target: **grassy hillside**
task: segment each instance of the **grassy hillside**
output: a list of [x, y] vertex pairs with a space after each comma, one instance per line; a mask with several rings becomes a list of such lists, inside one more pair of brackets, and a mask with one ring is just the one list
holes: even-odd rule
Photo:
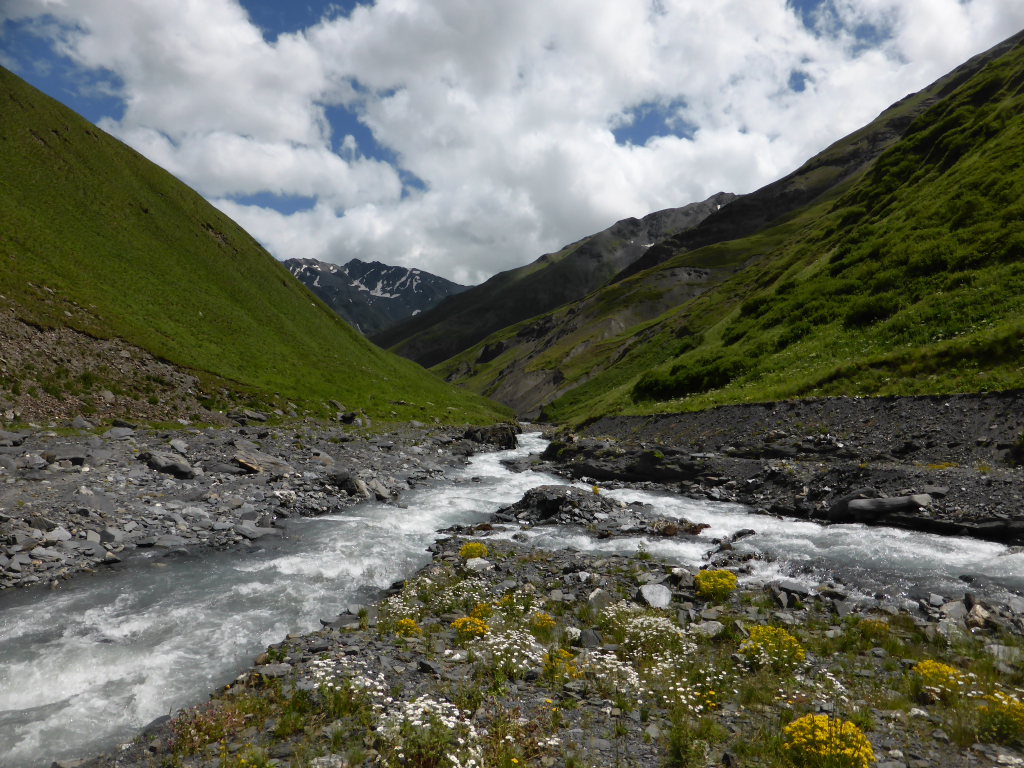
[[[648, 413], [701, 408], [719, 404], [820, 395], [936, 393], [1024, 387], [1024, 171], [1024, 53], [1019, 36], [990, 55], [983, 69], [960, 70], [902, 105], [918, 102], [918, 114], [899, 141], [845, 183], [753, 235], [690, 250], [681, 250], [652, 268], [599, 291], [564, 313], [561, 326], [530, 345], [512, 346], [490, 365], [500, 376], [482, 373], [469, 354], [438, 369], [453, 380], [468, 375], [481, 392], [509, 389], [508, 377], [545, 374], [560, 390], [546, 402], [545, 415], [558, 420], [584, 420], [603, 413]], [[665, 299], [669, 285], [677, 288], [703, 269], [703, 287], [680, 301]]]
[[[418, 366], [372, 346], [317, 299], [237, 225], [172, 176], [4, 69], [0, 71], [0, 300], [20, 318], [44, 327], [67, 326], [100, 338], [119, 337], [177, 365], [229, 382], [232, 387], [269, 400], [288, 399], [317, 409], [331, 398], [379, 417], [408, 419], [436, 415], [447, 421], [494, 421], [505, 412], [481, 398], [456, 391]], [[6, 371], [6, 378], [17, 378], [18, 371]]]
[[736, 196], [729, 193], [717, 193], [705, 201], [649, 214], [642, 219], [625, 219], [598, 233], [566, 246], [556, 253], [545, 255], [525, 266], [497, 274], [484, 283], [443, 301], [437, 306], [373, 337], [375, 343], [428, 366], [437, 364], [461, 352], [490, 334], [525, 319], [581, 298], [602, 285], [644, 253], [649, 243], [693, 226]]

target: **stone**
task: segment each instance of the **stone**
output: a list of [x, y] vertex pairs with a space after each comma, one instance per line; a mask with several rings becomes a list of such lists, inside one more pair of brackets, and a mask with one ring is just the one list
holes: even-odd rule
[[1024, 651], [1017, 647], [995, 644], [989, 644], [985, 646], [985, 650], [998, 661], [1011, 664], [1017, 664], [1024, 656]]
[[588, 596], [587, 601], [591, 609], [599, 613], [615, 602], [614, 597], [607, 591], [599, 587], [594, 589]]
[[989, 622], [991, 618], [991, 613], [980, 604], [976, 603], [970, 610], [966, 618], [966, 623], [968, 627], [975, 628], [984, 628]]
[[282, 476], [294, 474], [295, 470], [289, 463], [260, 451], [251, 449], [237, 451], [232, 457], [232, 461], [250, 473], [261, 473], [265, 472], [273, 476]]
[[148, 467], [181, 480], [189, 480], [196, 476], [196, 470], [182, 458], [173, 454], [153, 453], [141, 453], [138, 458], [145, 462]]
[[694, 623], [689, 625], [689, 629], [693, 632], [705, 638], [710, 639], [716, 637], [725, 631], [725, 625], [718, 621], [702, 621], [704, 622]]
[[635, 596], [635, 600], [650, 607], [659, 609], [666, 608], [670, 605], [672, 598], [672, 593], [668, 588], [660, 584], [646, 584], [639, 588]]
[[279, 678], [284, 677], [292, 670], [292, 665], [287, 663], [281, 662], [282, 663], [269, 664], [258, 666], [254, 668], [255, 672], [267, 678]]
[[[189, 544], [188, 540], [180, 536], [171, 534], [167, 534], [156, 537], [153, 546], [170, 549], [171, 548], [186, 546]], [[143, 546], [141, 542], [138, 542], [139, 546]]]
[[71, 540], [72, 536], [68, 530], [62, 526], [58, 526], [44, 535], [44, 541], [54, 543]]
[[491, 570], [494, 566], [490, 561], [484, 558], [477, 557], [468, 559], [465, 564], [465, 568], [470, 571], [476, 573], [481, 573]]

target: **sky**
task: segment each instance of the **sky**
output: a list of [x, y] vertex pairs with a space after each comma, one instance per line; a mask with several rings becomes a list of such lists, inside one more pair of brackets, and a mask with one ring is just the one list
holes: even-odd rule
[[1024, 28], [1024, 3], [1016, 0], [393, 0], [3, 0], [0, 4], [0, 63], [178, 176], [247, 229], [278, 258], [315, 258], [342, 264], [352, 258], [416, 267], [471, 285], [624, 219], [701, 200], [718, 191], [747, 193], [780, 177], [907, 94], [924, 87], [962, 62]]

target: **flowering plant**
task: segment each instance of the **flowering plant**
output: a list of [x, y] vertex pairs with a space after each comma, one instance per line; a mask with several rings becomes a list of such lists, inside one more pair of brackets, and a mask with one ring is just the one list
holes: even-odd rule
[[464, 642], [473, 639], [482, 637], [486, 635], [490, 632], [490, 628], [488, 624], [481, 619], [474, 617], [462, 617], [452, 622], [451, 627], [456, 631], [457, 639]]
[[802, 664], [806, 658], [806, 652], [798, 640], [786, 630], [778, 627], [763, 625], [752, 627], [749, 637], [739, 646], [739, 652], [751, 666], [770, 669], [781, 672], [793, 670]]
[[738, 583], [736, 575], [730, 571], [722, 569], [709, 569], [700, 571], [695, 575], [696, 593], [698, 597], [717, 603], [725, 601], [736, 588]]
[[531, 670], [542, 666], [544, 659], [544, 650], [529, 633], [521, 630], [510, 629], [502, 632], [486, 635], [473, 645], [474, 651], [478, 651], [490, 664], [493, 669], [509, 678], [521, 677]]
[[995, 693], [985, 696], [985, 702], [979, 709], [979, 720], [978, 735], [980, 740], [989, 743], [1008, 744], [1021, 743], [1024, 738], [1024, 702], [1015, 696], [997, 690]]
[[832, 768], [868, 768], [875, 758], [871, 743], [858, 726], [851, 722], [818, 714], [807, 714], [789, 724], [784, 730], [785, 739], [784, 748], [795, 764], [801, 768], [816, 768], [823, 765]]
[[478, 768], [481, 763], [481, 751], [477, 732], [466, 716], [453, 704], [424, 695], [382, 715], [378, 721], [377, 734], [381, 742], [380, 757], [382, 763], [388, 766], [448, 766], [452, 768]]
[[952, 666], [932, 660], [924, 660], [916, 664], [912, 671], [916, 679], [921, 685], [923, 697], [935, 701], [950, 702], [960, 697], [965, 690], [969, 682], [969, 676]]
[[459, 552], [460, 557], [464, 559], [482, 558], [486, 557], [489, 553], [488, 547], [482, 542], [475, 541], [468, 542], [462, 546]]

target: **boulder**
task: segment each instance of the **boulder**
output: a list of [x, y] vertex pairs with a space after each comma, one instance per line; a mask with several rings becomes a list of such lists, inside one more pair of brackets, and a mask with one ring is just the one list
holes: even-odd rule
[[653, 608], [667, 608], [671, 602], [672, 598], [672, 593], [668, 588], [660, 584], [646, 584], [639, 588], [635, 596], [635, 601]]
[[178, 455], [160, 452], [144, 452], [139, 454], [139, 458], [147, 463], [150, 468], [162, 473], [169, 474], [179, 479], [191, 479], [195, 477], [195, 471], [185, 459]]

